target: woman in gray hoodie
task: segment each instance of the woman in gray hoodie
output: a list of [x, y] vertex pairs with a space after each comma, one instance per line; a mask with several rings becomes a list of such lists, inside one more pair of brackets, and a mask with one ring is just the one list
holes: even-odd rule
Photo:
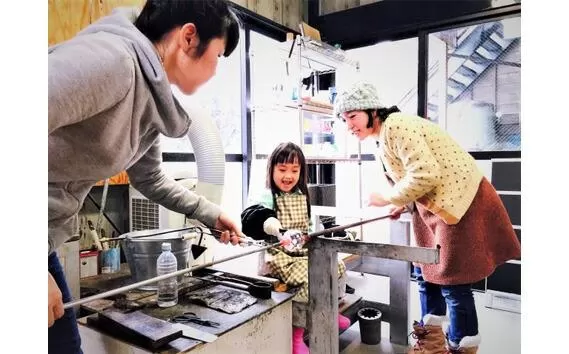
[[167, 176], [160, 168], [161, 156], [158, 139], [160, 134], [170, 137], [183, 137], [188, 131], [191, 120], [172, 94], [170, 85], [174, 84], [185, 94], [192, 94], [215, 74], [218, 58], [230, 55], [237, 46], [239, 35], [239, 22], [224, 0], [149, 0], [136, 18], [123, 11], [116, 11], [84, 29], [73, 38], [48, 49], [49, 116], [48, 149], [48, 337], [50, 353], [81, 353], [79, 335], [73, 310], [63, 311], [63, 303], [72, 300], [55, 251], [58, 247], [78, 232], [77, 214], [91, 188], [99, 181], [126, 170], [132, 186], [149, 199], [169, 209], [199, 220], [209, 227], [224, 230], [221, 242], [237, 244], [240, 230], [217, 205], [189, 191]]

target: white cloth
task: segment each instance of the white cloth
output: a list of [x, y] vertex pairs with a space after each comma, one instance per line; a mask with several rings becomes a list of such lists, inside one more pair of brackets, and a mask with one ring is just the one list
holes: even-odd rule
[[263, 231], [268, 234], [279, 238], [280, 240], [281, 234], [280, 229], [282, 229], [282, 226], [279, 220], [273, 217], [269, 217], [263, 224]]

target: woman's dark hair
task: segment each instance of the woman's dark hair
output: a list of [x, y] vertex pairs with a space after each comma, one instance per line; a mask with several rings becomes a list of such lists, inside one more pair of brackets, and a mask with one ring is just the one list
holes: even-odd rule
[[378, 117], [381, 122], [384, 122], [390, 114], [398, 112], [400, 112], [399, 108], [396, 106], [392, 106], [388, 108], [371, 109], [365, 110], [368, 116], [368, 121], [367, 128], [371, 128], [373, 125], [373, 112], [376, 111]]
[[297, 162], [300, 166], [299, 180], [297, 184], [294, 188], [298, 188], [306, 196], [308, 215], [310, 219], [311, 214], [310, 203], [310, 197], [307, 186], [308, 182], [308, 175], [305, 156], [299, 146], [291, 142], [279, 144], [273, 151], [269, 157], [267, 165], [267, 172], [266, 187], [271, 189], [273, 197], [273, 203], [275, 211], [277, 210], [276, 195], [280, 192], [273, 179], [273, 174], [275, 166], [280, 163], [293, 163]]
[[197, 57], [201, 57], [207, 48], [211, 40], [215, 38], [224, 38], [226, 42], [224, 57], [229, 56], [237, 46], [239, 39], [239, 22], [236, 15], [230, 8], [226, 0], [148, 0], [134, 24], [151, 42], [157, 42], [173, 29], [188, 23], [195, 24], [200, 43], [197, 49]]

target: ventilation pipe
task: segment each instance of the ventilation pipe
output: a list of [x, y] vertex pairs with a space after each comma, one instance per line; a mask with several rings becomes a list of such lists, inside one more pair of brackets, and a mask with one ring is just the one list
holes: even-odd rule
[[193, 107], [184, 107], [192, 121], [188, 133], [188, 137], [193, 148], [197, 166], [198, 180], [195, 191], [199, 195], [203, 196], [215, 204], [221, 204], [224, 183], [225, 171], [225, 155], [221, 136], [219, 130], [210, 115], [204, 109]]

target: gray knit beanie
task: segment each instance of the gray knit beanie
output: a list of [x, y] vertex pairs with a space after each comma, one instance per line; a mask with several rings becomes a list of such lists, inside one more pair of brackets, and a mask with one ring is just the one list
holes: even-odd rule
[[344, 112], [348, 112], [356, 110], [379, 109], [385, 107], [379, 100], [376, 89], [372, 84], [363, 82], [359, 83], [356, 83], [346, 90], [338, 94], [335, 100], [334, 109], [334, 115], [339, 118], [343, 118], [341, 116]]

